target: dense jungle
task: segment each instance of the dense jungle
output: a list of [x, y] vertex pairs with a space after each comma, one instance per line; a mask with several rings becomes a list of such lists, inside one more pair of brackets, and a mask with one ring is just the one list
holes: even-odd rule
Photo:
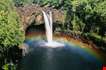
[[[16, 70], [16, 68], [19, 62], [23, 56], [22, 55], [22, 49], [18, 46], [20, 45], [24, 42], [26, 37], [25, 36], [29, 27], [34, 27], [40, 29], [42, 29], [43, 23], [37, 23], [42, 20], [41, 19], [39, 20], [39, 16], [37, 17], [38, 19], [38, 21], [34, 21], [36, 20], [35, 17], [35, 16], [40, 14], [38, 13], [31, 12], [33, 13], [29, 12], [33, 10], [33, 6], [37, 8], [33, 11], [35, 11], [40, 8], [45, 10], [46, 8], [52, 10], [54, 9], [54, 13], [55, 11], [56, 10], [61, 12], [63, 12], [59, 14], [63, 16], [61, 18], [61, 16], [58, 16], [58, 21], [55, 21], [53, 27], [54, 28], [53, 32], [56, 33], [61, 33], [61, 32], [72, 36], [74, 39], [83, 40], [83, 42], [89, 44], [89, 42], [96, 46], [96, 48], [98, 48], [105, 53], [106, 53], [106, 0], [0, 0], [0, 70]], [[24, 19], [23, 17], [27, 17], [25, 16], [29, 14], [30, 14], [29, 17], [32, 17], [31, 21], [31, 22], [26, 18]], [[57, 15], [60, 13], [58, 12], [54, 14]], [[26, 12], [23, 16], [23, 11]], [[35, 18], [34, 18], [33, 17], [32, 15], [34, 15]], [[41, 27], [38, 27], [39, 26]]]

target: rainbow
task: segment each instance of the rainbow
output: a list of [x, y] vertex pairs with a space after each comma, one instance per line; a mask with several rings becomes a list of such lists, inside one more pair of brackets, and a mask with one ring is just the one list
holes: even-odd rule
[[[104, 62], [106, 57], [104, 57], [105, 54], [97, 48], [96, 48], [91, 44], [84, 43], [80, 40], [77, 40], [75, 39], [71, 36], [64, 34], [60, 33], [62, 34], [54, 34], [54, 38], [53, 39], [57, 41], [59, 41], [68, 45], [72, 47], [71, 48], [74, 50], [75, 48], [80, 55], [85, 55], [85, 58], [90, 59], [90, 57], [88, 56], [90, 56], [99, 61], [99, 62], [104, 64], [106, 62]], [[24, 41], [28, 41], [26, 42], [30, 44], [32, 41], [37, 40], [45, 39], [45, 33], [43, 32], [35, 31], [37, 32], [31, 31], [33, 32], [27, 32], [26, 36], [26, 40]], [[82, 51], [84, 52], [79, 52]], [[87, 54], [89, 55], [86, 55]]]

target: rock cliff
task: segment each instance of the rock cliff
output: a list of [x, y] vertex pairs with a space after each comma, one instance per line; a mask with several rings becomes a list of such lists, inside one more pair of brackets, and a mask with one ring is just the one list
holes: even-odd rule
[[63, 11], [61, 10], [54, 9], [51, 7], [41, 7], [37, 5], [26, 5], [28, 6], [21, 7], [17, 7], [16, 9], [21, 19], [24, 30], [26, 30], [26, 28], [34, 22], [35, 22], [34, 25], [39, 25], [44, 23], [42, 11], [43, 10], [47, 12], [48, 11], [52, 11], [53, 17], [53, 22], [56, 23], [54, 22], [64, 23], [65, 19], [65, 16]]

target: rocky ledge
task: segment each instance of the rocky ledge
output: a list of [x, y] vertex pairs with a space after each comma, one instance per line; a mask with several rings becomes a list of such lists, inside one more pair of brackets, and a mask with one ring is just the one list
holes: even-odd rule
[[26, 30], [26, 28], [32, 24], [34, 22], [35, 22], [34, 25], [39, 25], [44, 23], [44, 21], [42, 11], [43, 10], [47, 12], [48, 11], [52, 11], [53, 15], [53, 22], [55, 23], [56, 22], [60, 23], [64, 23], [65, 19], [65, 16], [63, 11], [61, 10], [54, 9], [51, 7], [42, 7], [38, 5], [28, 5], [21, 7], [17, 7], [16, 9], [21, 19], [24, 30]]

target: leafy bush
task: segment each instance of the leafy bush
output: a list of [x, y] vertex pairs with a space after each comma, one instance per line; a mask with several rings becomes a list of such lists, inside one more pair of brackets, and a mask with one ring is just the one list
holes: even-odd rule
[[0, 0], [0, 70], [1, 70], [1, 68], [3, 65], [8, 63], [7, 59], [8, 60], [11, 61], [12, 59], [11, 60], [7, 57], [12, 56], [10, 54], [12, 53], [8, 53], [8, 51], [10, 48], [11, 47], [17, 46], [22, 43], [23, 43], [24, 39], [24, 34], [21, 24], [19, 17], [16, 12], [13, 6], [13, 4], [12, 0]]
[[14, 6], [13, 8], [13, 4], [11, 0], [1, 0], [0, 3], [1, 7], [0, 8], [3, 8], [1, 9], [0, 10], [0, 47], [4, 47], [2, 46], [6, 47], [10, 47], [16, 45], [18, 45], [23, 42], [24, 38], [24, 32], [22, 30], [22, 26], [21, 26], [19, 18], [16, 12], [15, 11]]

